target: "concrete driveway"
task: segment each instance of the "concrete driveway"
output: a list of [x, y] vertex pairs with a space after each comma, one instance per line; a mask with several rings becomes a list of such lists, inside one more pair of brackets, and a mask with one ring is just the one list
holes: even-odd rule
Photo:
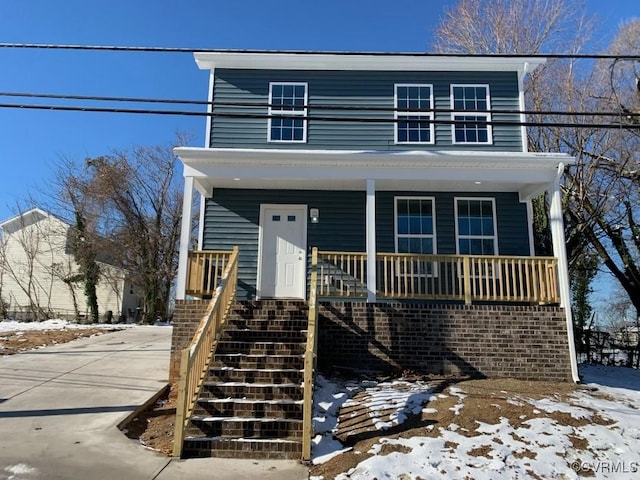
[[277, 461], [265, 462], [216, 459], [173, 460], [151, 451], [128, 439], [117, 429], [117, 424], [166, 384], [171, 333], [171, 327], [140, 326], [91, 338], [80, 339], [69, 343], [0, 358], [0, 480], [72, 479], [165, 480], [208, 477], [236, 479], [249, 478], [299, 479], [307, 478], [307, 469], [295, 462]]

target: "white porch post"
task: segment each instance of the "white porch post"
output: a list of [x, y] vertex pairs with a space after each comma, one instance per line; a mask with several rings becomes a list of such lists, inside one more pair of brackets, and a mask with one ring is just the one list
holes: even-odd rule
[[366, 242], [367, 264], [367, 302], [376, 302], [376, 229], [375, 180], [371, 179], [367, 179], [366, 188]]
[[575, 382], [579, 382], [577, 363], [574, 339], [573, 324], [571, 308], [568, 269], [568, 263], [562, 211], [562, 199], [560, 189], [560, 179], [564, 170], [564, 164], [560, 163], [558, 167], [558, 174], [550, 190], [550, 197], [551, 195], [549, 218], [554, 255], [557, 259], [558, 263], [558, 279], [559, 283], [560, 305], [565, 309], [566, 324], [570, 356], [572, 376]]
[[179, 258], [176, 288], [176, 300], [185, 300], [187, 270], [189, 248], [191, 233], [191, 224], [193, 197], [193, 189], [194, 181], [193, 177], [185, 177], [185, 182], [184, 186], [180, 240], [179, 247]]

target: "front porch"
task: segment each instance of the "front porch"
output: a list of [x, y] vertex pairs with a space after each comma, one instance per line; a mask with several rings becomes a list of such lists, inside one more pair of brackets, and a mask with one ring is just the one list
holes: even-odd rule
[[[317, 272], [317, 292], [319, 298], [362, 300], [372, 297], [378, 300], [428, 300], [470, 304], [479, 302], [532, 304], [537, 305], [560, 304], [557, 258], [552, 257], [497, 256], [477, 255], [428, 255], [377, 253], [375, 257], [375, 275], [369, 275], [367, 252], [340, 252], [320, 251], [313, 247], [309, 263], [310, 270]], [[207, 298], [212, 296], [229, 261], [232, 251], [190, 251], [189, 256], [186, 287], [185, 293], [196, 298]]]

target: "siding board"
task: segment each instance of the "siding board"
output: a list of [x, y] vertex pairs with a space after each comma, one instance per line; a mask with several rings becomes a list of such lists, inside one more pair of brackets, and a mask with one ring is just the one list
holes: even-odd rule
[[[394, 83], [426, 83], [434, 85], [434, 104], [437, 109], [450, 109], [450, 83], [487, 83], [490, 87], [492, 108], [518, 110], [518, 85], [516, 72], [387, 72], [255, 70], [233, 69], [215, 69], [214, 102], [235, 102], [264, 103], [265, 107], [247, 107], [214, 105], [214, 113], [241, 113], [267, 115], [269, 81], [307, 82], [309, 87], [309, 117], [307, 142], [303, 144], [304, 148], [315, 149], [343, 148], [347, 149], [414, 150], [416, 145], [398, 145], [394, 143], [393, 111], [322, 109], [313, 106], [332, 105], [394, 108]], [[300, 148], [302, 144], [267, 143], [267, 118], [243, 118], [213, 117], [210, 144], [215, 147], [278, 148]], [[522, 147], [520, 126], [501, 126], [493, 128], [493, 145], [475, 145], [467, 148], [501, 151], [520, 151]], [[466, 149], [465, 145], [451, 145], [451, 125], [436, 125], [435, 144], [419, 146], [425, 149]], [[372, 117], [383, 119], [388, 118], [390, 123], [366, 123], [357, 120]], [[325, 116], [355, 120], [353, 121], [329, 121], [312, 119]], [[501, 114], [496, 120], [519, 120], [519, 115]], [[438, 120], [451, 120], [451, 115], [446, 112], [435, 113]]]

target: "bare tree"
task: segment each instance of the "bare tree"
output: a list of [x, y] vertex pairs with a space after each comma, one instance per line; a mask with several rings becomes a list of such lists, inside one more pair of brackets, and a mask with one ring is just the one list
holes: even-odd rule
[[[117, 151], [110, 155], [87, 159], [82, 166], [72, 162], [64, 167], [65, 172], [60, 175], [62, 188], [67, 190], [71, 183], [77, 195], [72, 203], [76, 219], [86, 221], [84, 228], [85, 239], [89, 237], [97, 255], [94, 259], [115, 265], [132, 273], [131, 281], [142, 291], [144, 306], [143, 313], [145, 321], [152, 322], [159, 318], [167, 318], [171, 288], [176, 274], [178, 245], [181, 220], [182, 194], [180, 179], [176, 173], [176, 159], [173, 153], [173, 146], [140, 147], [127, 151]], [[81, 176], [75, 175], [78, 169], [85, 173]], [[77, 221], [78, 233], [82, 223]]]
[[497, 54], [533, 54], [543, 52], [566, 50], [568, 41], [577, 41], [579, 33], [584, 30], [584, 20], [579, 14], [582, 10], [583, 2], [571, 0], [461, 0], [454, 6], [446, 10], [435, 32], [433, 50], [440, 53]]

